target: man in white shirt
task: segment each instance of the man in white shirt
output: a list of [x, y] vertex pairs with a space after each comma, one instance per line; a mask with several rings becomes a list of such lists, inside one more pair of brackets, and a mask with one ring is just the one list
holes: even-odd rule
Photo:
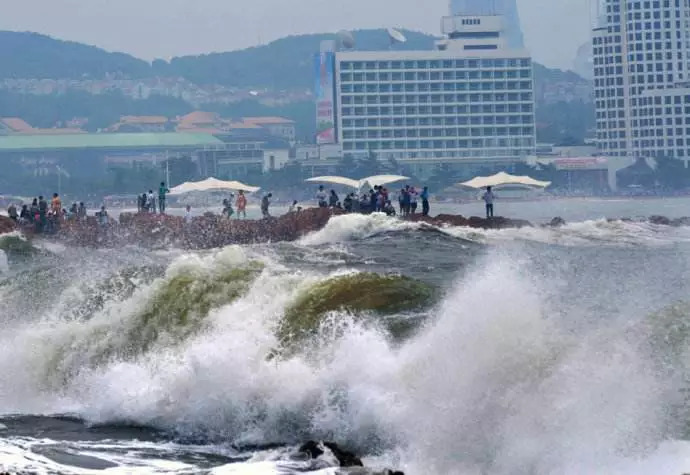
[[318, 205], [318, 206], [323, 208], [328, 207], [328, 196], [324, 189], [324, 185], [320, 185], [317, 193], [316, 194], [316, 198]]
[[155, 213], [156, 211], [156, 205], [155, 198], [153, 192], [153, 190], [149, 190], [147, 197], [147, 204], [149, 208], [150, 209], [148, 209], [150, 213]]
[[184, 223], [187, 225], [191, 224], [192, 220], [191, 206], [189, 205], [187, 205], [184, 217]]
[[484, 200], [486, 207], [486, 215], [487, 219], [494, 218], [494, 204], [495, 196], [492, 191], [492, 187], [488, 186], [485, 193], [483, 194], [482, 199]]

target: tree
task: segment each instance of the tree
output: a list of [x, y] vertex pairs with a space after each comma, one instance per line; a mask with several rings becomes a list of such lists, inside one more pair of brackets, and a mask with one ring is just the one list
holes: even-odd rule
[[164, 177], [166, 170], [169, 174], [169, 181], [168, 186], [175, 184], [179, 184], [188, 181], [192, 181], [198, 178], [198, 168], [190, 156], [185, 156], [181, 157], [175, 157], [168, 160], [167, 171], [165, 162], [162, 165]]
[[656, 159], [656, 167], [654, 175], [657, 184], [664, 188], [675, 190], [684, 189], [690, 186], [690, 172], [685, 166], [684, 162], [677, 159], [666, 157], [660, 157]]
[[357, 164], [351, 154], [345, 153], [338, 163], [337, 168], [337, 175], [345, 176], [356, 179], [361, 178], [353, 176], [353, 174], [356, 170]]

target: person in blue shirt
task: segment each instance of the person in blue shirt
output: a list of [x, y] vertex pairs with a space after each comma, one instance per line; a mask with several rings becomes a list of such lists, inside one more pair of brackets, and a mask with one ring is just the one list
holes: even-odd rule
[[428, 188], [429, 187], [425, 186], [420, 196], [422, 200], [422, 212], [423, 216], [428, 216], [430, 210], [429, 201], [429, 193]]

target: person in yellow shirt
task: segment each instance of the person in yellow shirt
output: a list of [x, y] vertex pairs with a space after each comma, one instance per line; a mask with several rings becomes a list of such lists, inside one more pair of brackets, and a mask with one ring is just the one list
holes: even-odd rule
[[62, 211], [62, 205], [61, 200], [58, 194], [59, 193], [54, 193], [51, 202], [51, 209], [52, 213], [56, 216], [60, 215]]

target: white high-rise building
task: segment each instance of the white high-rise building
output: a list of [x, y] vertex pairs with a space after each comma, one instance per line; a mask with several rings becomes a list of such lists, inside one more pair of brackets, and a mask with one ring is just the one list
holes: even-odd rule
[[598, 147], [604, 155], [616, 157], [669, 157], [690, 160], [690, 7], [690, 0], [604, 0], [599, 24], [593, 35], [593, 53]]
[[455, 16], [442, 19], [442, 29], [446, 38], [437, 42], [437, 49], [427, 51], [342, 51], [335, 54], [336, 125], [338, 141], [343, 146], [343, 153], [357, 157], [373, 153], [381, 160], [394, 159], [414, 173], [428, 174], [440, 165], [453, 168], [474, 164], [485, 165], [514, 163], [535, 154], [535, 129], [533, 73], [531, 57], [525, 49], [508, 49], [502, 35], [502, 18], [498, 16]]

